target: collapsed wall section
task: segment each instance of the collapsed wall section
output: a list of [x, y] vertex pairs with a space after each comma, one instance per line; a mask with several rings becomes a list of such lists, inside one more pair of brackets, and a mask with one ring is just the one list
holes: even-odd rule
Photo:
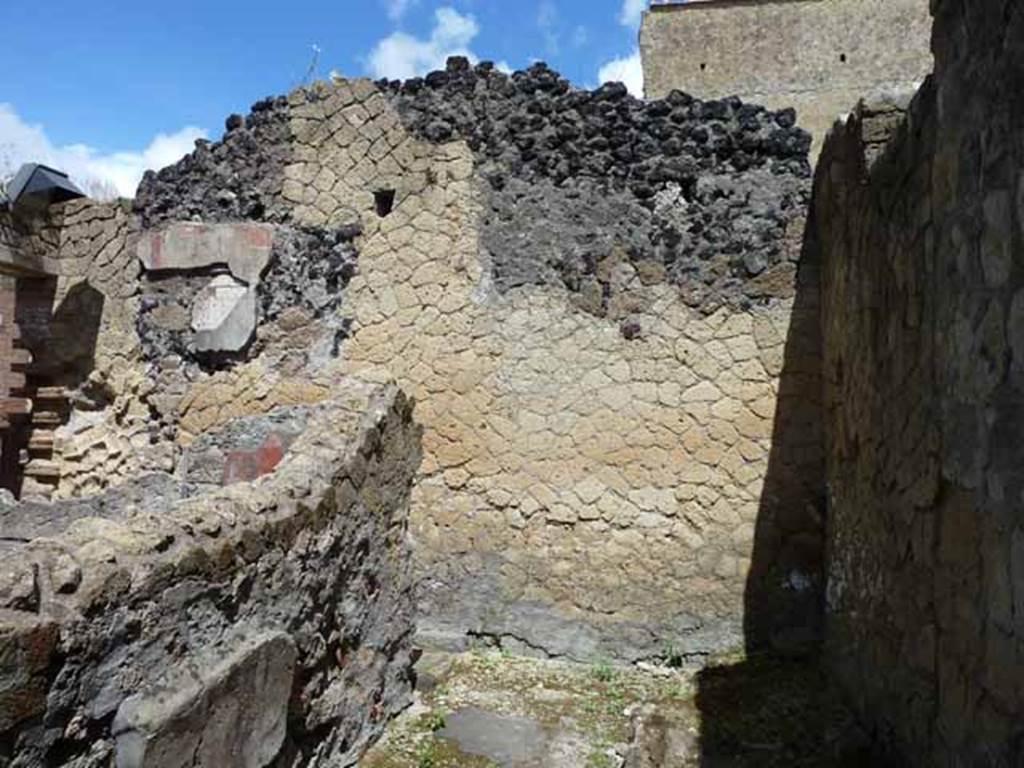
[[509, 77], [491, 68], [473, 69], [464, 62], [422, 80], [388, 84], [403, 119], [416, 135], [434, 141], [462, 138], [474, 154], [476, 176], [485, 182], [486, 207], [480, 225], [481, 246], [489, 255], [490, 277], [496, 290], [504, 294], [516, 287], [563, 282], [584, 310], [603, 316], [611, 294], [607, 276], [620, 253], [633, 263], [645, 264], [650, 277], [679, 286], [686, 304], [709, 312], [723, 304], [740, 309], [786, 288], [793, 248], [786, 228], [801, 218], [805, 204], [808, 138], [789, 112], [776, 113], [733, 99], [705, 103], [677, 90], [663, 100], [646, 103], [628, 97], [624, 86], [612, 82], [593, 92], [575, 90], [556, 73], [541, 65]]
[[1024, 758], [1024, 688], [1024, 530], [1020, 513], [1024, 482], [1020, 433], [1024, 393], [1024, 152], [1019, 127], [1024, 119], [1024, 13], [1018, 2], [946, 0], [935, 4], [937, 72], [911, 101], [875, 101], [864, 105], [829, 138], [816, 178], [813, 225], [822, 247], [829, 532], [826, 618], [828, 659], [863, 717], [905, 765], [1016, 765]]
[[[411, 423], [410, 403], [396, 389], [350, 383], [336, 387], [331, 403], [234, 426], [233, 431], [211, 436], [194, 457], [201, 470], [207, 470], [219, 446], [227, 452], [226, 463], [244, 464], [246, 450], [259, 465], [251, 482], [214, 483], [188, 499], [179, 497], [173, 477], [154, 475], [99, 496], [47, 504], [2, 505], [0, 564], [0, 760], [6, 765], [144, 766], [151, 768], [227, 765], [353, 765], [391, 717], [407, 705], [411, 691], [412, 594], [406, 532], [410, 483], [419, 459], [419, 431]], [[277, 444], [276, 461], [265, 461], [274, 436], [287, 435], [289, 425], [296, 427], [287, 446]], [[246, 444], [262, 430], [257, 446]]]

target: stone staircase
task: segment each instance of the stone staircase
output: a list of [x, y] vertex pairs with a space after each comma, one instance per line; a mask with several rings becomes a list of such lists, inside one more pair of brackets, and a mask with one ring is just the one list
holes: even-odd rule
[[56, 450], [55, 430], [68, 420], [69, 408], [67, 393], [63, 387], [49, 385], [32, 371], [33, 355], [21, 345], [21, 333], [16, 323], [4, 329], [8, 335], [10, 370], [3, 372], [8, 395], [0, 399], [0, 427], [5, 433], [5, 448], [17, 454], [17, 471], [20, 476], [21, 499], [50, 499], [60, 481], [60, 457]]
[[[54, 385], [51, 372], [38, 361], [27, 347], [22, 325], [23, 319], [16, 310], [16, 291], [12, 280], [0, 278], [0, 443], [0, 473], [3, 485], [26, 499], [50, 499], [60, 480], [60, 458], [55, 431], [68, 420], [70, 411], [68, 395], [64, 387]], [[24, 319], [30, 323], [40, 313], [28, 311]], [[47, 298], [46, 291], [41, 291], [40, 306]], [[28, 306], [31, 311], [33, 297], [29, 294]]]
[[20, 460], [23, 476], [22, 499], [37, 498], [49, 499], [60, 482], [60, 456], [56, 448], [55, 431], [66, 422], [70, 411], [66, 389], [56, 386], [38, 386], [30, 389], [31, 410], [26, 431], [27, 443], [21, 454]]

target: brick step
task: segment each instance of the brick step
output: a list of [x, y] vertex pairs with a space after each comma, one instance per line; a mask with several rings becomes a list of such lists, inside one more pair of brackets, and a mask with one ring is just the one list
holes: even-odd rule
[[28, 447], [31, 452], [52, 452], [55, 442], [55, 433], [50, 430], [34, 430], [29, 437]]
[[59, 386], [46, 386], [37, 388], [33, 396], [33, 400], [62, 401], [67, 401], [69, 393], [65, 387]]
[[60, 413], [52, 411], [33, 411], [31, 422], [34, 426], [59, 426], [63, 424], [63, 418]]
[[38, 480], [47, 479], [58, 480], [60, 476], [59, 462], [35, 458], [29, 461], [25, 466], [23, 471], [25, 476], [34, 478]]
[[21, 499], [29, 501], [47, 501], [51, 499], [54, 489], [54, 483], [47, 483], [41, 482], [31, 477], [26, 477], [23, 482], [21, 492]]
[[10, 362], [12, 366], [27, 366], [31, 364], [33, 360], [33, 356], [29, 350], [22, 348], [15, 348], [11, 350], [11, 358]]
[[[12, 395], [29, 399], [35, 404], [33, 410], [41, 410], [57, 412], [62, 411], [70, 407], [67, 390], [61, 387], [33, 387], [30, 383], [16, 388], [12, 388]], [[19, 376], [23, 374], [15, 373], [7, 375]], [[31, 370], [26, 375], [31, 378]]]
[[22, 394], [26, 385], [26, 378], [23, 372], [8, 371], [6, 374], [6, 380], [11, 393], [17, 393]]
[[9, 397], [11, 398], [0, 398], [0, 413], [7, 415], [24, 415], [32, 412], [32, 401], [27, 398]]

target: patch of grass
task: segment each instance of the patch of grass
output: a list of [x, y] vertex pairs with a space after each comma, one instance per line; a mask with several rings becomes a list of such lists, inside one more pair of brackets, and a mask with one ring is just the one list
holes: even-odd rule
[[587, 757], [586, 768], [615, 768], [617, 762], [608, 752], [608, 747], [605, 745], [597, 745]]
[[446, 683], [442, 683], [439, 685], [435, 686], [433, 690], [429, 692], [431, 698], [436, 701], [442, 701], [446, 698], [452, 695], [452, 686]]
[[670, 668], [677, 669], [682, 668], [686, 659], [671, 640], [665, 644], [662, 656], [664, 665]]
[[606, 709], [609, 715], [614, 716], [620, 715], [630, 697], [627, 691], [614, 681], [608, 685], [605, 693], [606, 699]]
[[592, 715], [596, 715], [600, 713], [602, 709], [601, 702], [596, 698], [587, 698], [581, 703], [581, 708], [585, 714]]
[[567, 729], [583, 741], [578, 748], [579, 762], [589, 768], [610, 768], [619, 762], [613, 750], [629, 742], [631, 733], [629, 708], [644, 703], [666, 704], [669, 718], [697, 730], [698, 712], [692, 702], [694, 692], [688, 672], [658, 675], [624, 666], [615, 666], [610, 659], [600, 658], [583, 665], [515, 657], [510, 659], [495, 646], [480, 646], [451, 660], [445, 668], [444, 682], [421, 697], [421, 708], [413, 716], [402, 718], [391, 727], [390, 742], [377, 751], [389, 755], [388, 762], [363, 761], [374, 768], [483, 768], [492, 765], [486, 758], [464, 754], [456, 744], [439, 737], [435, 728], [442, 725], [441, 717], [473, 705], [500, 714], [532, 718], [546, 728]]
[[617, 673], [614, 667], [610, 661], [606, 659], [601, 659], [594, 664], [592, 668], [592, 675], [599, 681], [605, 683], [611, 683], [617, 678]]
[[502, 660], [509, 658], [503, 655], [502, 651], [492, 647], [480, 646], [474, 646], [470, 651], [473, 662], [481, 667], [486, 671], [493, 672], [497, 670]]
[[663, 698], [674, 701], [688, 701], [693, 699], [695, 695], [695, 691], [690, 679], [679, 677], [665, 680], [659, 691], [659, 695]]
[[489, 647], [477, 641], [473, 641], [470, 646], [469, 650], [469, 654], [472, 659], [477, 660], [482, 659], [485, 655]]
[[417, 725], [422, 730], [433, 733], [441, 730], [445, 727], [446, 723], [445, 715], [439, 711], [432, 711], [421, 716]]
[[450, 687], [448, 683], [441, 683], [434, 687], [431, 692], [431, 696], [436, 699], [442, 699], [450, 694]]
[[440, 764], [440, 758], [436, 743], [432, 741], [425, 741], [418, 749], [416, 755], [416, 768], [439, 768]]

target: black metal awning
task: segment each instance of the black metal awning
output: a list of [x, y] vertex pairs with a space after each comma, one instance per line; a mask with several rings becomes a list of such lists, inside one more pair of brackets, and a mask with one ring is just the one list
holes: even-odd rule
[[8, 186], [7, 193], [10, 205], [15, 206], [21, 201], [32, 201], [37, 203], [52, 204], [86, 196], [64, 172], [36, 163], [27, 163], [22, 166]]

